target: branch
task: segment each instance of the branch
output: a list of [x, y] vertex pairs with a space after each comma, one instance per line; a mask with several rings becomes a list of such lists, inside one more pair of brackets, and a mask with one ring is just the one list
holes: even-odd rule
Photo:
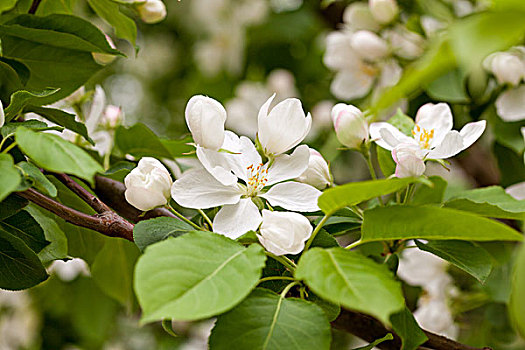
[[22, 192], [17, 192], [17, 195], [23, 197], [43, 208], [64, 219], [65, 221], [78, 226], [90, 229], [111, 237], [120, 237], [133, 242], [133, 225], [121, 217], [116, 213], [112, 211], [106, 211], [92, 216], [68, 207], [46, 196], [31, 188]]
[[30, 14], [35, 14], [42, 0], [33, 0], [33, 1], [30, 8], [28, 12]]

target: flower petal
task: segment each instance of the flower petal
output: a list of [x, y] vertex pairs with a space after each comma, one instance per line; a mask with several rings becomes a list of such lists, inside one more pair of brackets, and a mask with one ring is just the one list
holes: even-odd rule
[[465, 148], [463, 142], [463, 138], [457, 130], [453, 130], [446, 134], [442, 142], [435, 148], [429, 152], [426, 158], [431, 159], [445, 159], [453, 156], [459, 153]]
[[525, 85], [520, 86], [520, 87], [508, 90], [499, 95], [495, 103], [497, 109], [497, 113], [504, 121], [508, 122], [519, 121], [525, 119]]
[[452, 113], [448, 104], [444, 103], [432, 104], [434, 103], [428, 103], [419, 108], [415, 120], [417, 125], [429, 131], [434, 130], [434, 136], [430, 145], [432, 147], [439, 146], [449, 131], [451, 131], [453, 126], [453, 118]]
[[221, 205], [238, 203], [242, 193], [237, 184], [228, 186], [223, 185], [204, 169], [193, 169], [185, 172], [180, 179], [175, 181], [171, 189], [171, 197], [180, 205], [187, 208], [202, 209], [216, 207]]
[[378, 123], [373, 123], [369, 126], [369, 130], [371, 138], [376, 144], [385, 149], [391, 150], [398, 145], [402, 143], [410, 143], [414, 145], [415, 141], [412, 137], [407, 136], [395, 127], [389, 123], [385, 122], [376, 122]]
[[463, 138], [463, 150], [469, 147], [476, 141], [480, 138], [484, 131], [486, 127], [486, 123], [485, 119], [480, 121], [466, 124], [460, 131], [460, 134]]
[[311, 212], [319, 210], [318, 203], [317, 205], [318, 197], [323, 193], [312, 186], [306, 184], [295, 182], [286, 182], [278, 184], [271, 187], [269, 191], [259, 196], [266, 199], [267, 199], [272, 206], [280, 206], [288, 210], [303, 212]]
[[326, 38], [326, 50], [323, 59], [324, 64], [329, 68], [336, 70], [344, 69], [353, 65], [360, 60], [352, 48], [350, 43], [351, 35], [348, 33], [340, 31], [336, 31], [329, 34]]
[[376, 77], [376, 74], [370, 74], [358, 68], [363, 64], [357, 64], [353, 66], [340, 71], [336, 75], [331, 83], [330, 90], [335, 97], [344, 100], [352, 100], [366, 96], [370, 91]]
[[89, 134], [93, 133], [99, 124], [106, 104], [106, 97], [105, 93], [103, 89], [100, 85], [97, 85], [95, 89], [90, 107], [89, 112], [86, 117], [85, 122], [86, 128]]
[[126, 201], [136, 208], [142, 211], [146, 211], [155, 208], [155, 207], [165, 205], [167, 201], [166, 197], [159, 191], [152, 191], [148, 188], [131, 186], [126, 188], [125, 195]]
[[251, 230], [256, 231], [262, 221], [262, 218], [257, 207], [250, 198], [243, 198], [236, 204], [230, 205], [226, 205], [221, 209], [219, 211], [215, 217], [213, 223], [213, 231], [232, 239], [236, 239]]
[[282, 154], [276, 157], [274, 163], [268, 168], [267, 181], [266, 185], [272, 185], [279, 182], [292, 179], [298, 177], [304, 173], [308, 167], [310, 153], [307, 145], [298, 146], [291, 155]]
[[205, 169], [218, 181], [222, 184], [226, 186], [235, 185], [238, 181], [237, 176], [233, 174], [230, 164], [228, 160], [229, 154], [205, 148], [197, 145], [196, 150], [197, 157]]
[[416, 177], [422, 175], [425, 171], [426, 167], [423, 159], [417, 155], [420, 151], [418, 146], [411, 144], [399, 144], [392, 152], [392, 156], [396, 164], [395, 176], [399, 178], [410, 177], [414, 176]]

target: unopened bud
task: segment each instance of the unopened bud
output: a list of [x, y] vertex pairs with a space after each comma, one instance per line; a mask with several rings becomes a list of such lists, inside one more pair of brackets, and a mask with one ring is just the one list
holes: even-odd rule
[[141, 18], [145, 23], [152, 24], [157, 23], [166, 18], [167, 12], [165, 5], [161, 0], [147, 0], [146, 2], [138, 6], [138, 10]]
[[499, 84], [510, 84], [514, 86], [518, 85], [525, 75], [525, 65], [521, 58], [514, 53], [504, 52], [499, 52], [489, 56], [484, 63], [486, 68], [492, 72]]
[[375, 20], [383, 24], [391, 22], [397, 15], [399, 11], [398, 5], [395, 0], [369, 0], [369, 7], [372, 14]]
[[307, 169], [297, 180], [315, 187], [321, 190], [332, 184], [332, 177], [330, 173], [329, 167], [327, 162], [319, 152], [314, 149], [310, 148], [310, 155]]
[[361, 111], [356, 107], [352, 105], [347, 105], [340, 103], [333, 107], [332, 112], [332, 119], [334, 127], [338, 140], [344, 145], [350, 148], [359, 149], [363, 143], [368, 141], [369, 138], [368, 125]]
[[350, 43], [352, 47], [356, 52], [360, 56], [365, 59], [375, 61], [385, 57], [388, 53], [389, 49], [387, 43], [381, 38], [376, 34], [370, 31], [365, 30], [361, 30], [354, 33], [350, 39]]

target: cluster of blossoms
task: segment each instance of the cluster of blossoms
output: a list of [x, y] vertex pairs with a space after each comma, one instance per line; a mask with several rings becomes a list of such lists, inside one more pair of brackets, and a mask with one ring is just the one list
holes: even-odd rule
[[[127, 201], [143, 211], [167, 203], [170, 197], [181, 206], [198, 210], [221, 207], [213, 219], [213, 231], [235, 240], [249, 231], [259, 231], [258, 236], [261, 243], [268, 251], [276, 255], [296, 254], [302, 251], [306, 241], [312, 233], [312, 227], [308, 219], [299, 213], [319, 211], [317, 202], [322, 190], [333, 182], [327, 163], [319, 153], [305, 145], [299, 145], [310, 131], [312, 122], [311, 114], [305, 115], [299, 100], [294, 98], [286, 99], [270, 109], [274, 96], [270, 97], [262, 106], [258, 113], [257, 146], [248, 138], [224, 129], [227, 113], [223, 106], [216, 100], [203, 96], [193, 96], [188, 103], [185, 112], [186, 121], [195, 143], [198, 165], [186, 171], [174, 183], [166, 168], [158, 160], [151, 158], [142, 158], [137, 166], [125, 179]], [[281, 207], [287, 211], [273, 211], [273, 207]]]

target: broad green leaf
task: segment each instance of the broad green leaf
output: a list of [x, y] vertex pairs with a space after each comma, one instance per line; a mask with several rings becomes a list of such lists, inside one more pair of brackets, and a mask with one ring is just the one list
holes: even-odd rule
[[319, 297], [314, 293], [310, 291], [309, 290], [308, 296], [308, 300], [314, 303], [322, 309], [330, 322], [334, 321], [339, 315], [341, 311], [341, 307], [338, 305], [325, 300]]
[[112, 238], [107, 240], [92, 266], [91, 267], [91, 273], [92, 277], [100, 288], [108, 295], [129, 309], [130, 311], [135, 303], [135, 296], [133, 290], [133, 273], [135, 264], [140, 254], [139, 249], [131, 242], [118, 238]]
[[514, 275], [512, 279], [512, 285], [509, 306], [509, 310], [511, 318], [515, 327], [521, 335], [523, 337], [525, 337], [525, 298], [523, 297], [525, 294], [525, 247], [523, 244], [519, 249], [514, 268]]
[[468, 273], [477, 279], [482, 283], [484, 283], [492, 271], [493, 265], [493, 260], [490, 254], [482, 248], [471, 243], [471, 242], [455, 240], [430, 241], [426, 244], [416, 240], [415, 242], [419, 249], [429, 252], [442, 258]]
[[122, 153], [132, 155], [136, 157], [140, 157], [147, 156], [172, 158], [170, 151], [164, 147], [160, 139], [148, 127], [140, 123], [138, 123], [128, 128], [121, 126], [116, 130], [115, 139], [115, 143]]
[[15, 133], [18, 127], [25, 127], [31, 129], [35, 131], [43, 131], [48, 130], [63, 131], [64, 128], [60, 126], [49, 126], [45, 123], [34, 119], [29, 120], [20, 122], [13, 122], [5, 124], [4, 126], [0, 128], [0, 131], [3, 137], [5, 137], [10, 134]]
[[386, 341], [394, 339], [393, 335], [390, 333], [388, 333], [388, 334], [381, 338], [374, 341], [368, 345], [352, 349], [353, 350], [371, 350], [375, 348], [378, 345]]
[[43, 230], [36, 220], [25, 210], [23, 210], [7, 218], [0, 222], [0, 229], [1, 229], [19, 238], [30, 248], [37, 254], [46, 246], [49, 244], [45, 237]]
[[519, 155], [514, 151], [508, 148], [497, 142], [495, 142], [493, 146], [493, 151], [498, 163], [498, 167], [500, 172], [500, 179], [499, 186], [506, 187], [516, 183], [522, 182], [525, 177], [525, 167], [523, 155]]
[[188, 143], [193, 142], [191, 137], [187, 137], [181, 140], [174, 140], [162, 139], [160, 140], [163, 146], [169, 151], [173, 158], [188, 156], [186, 155], [195, 151], [195, 148]]
[[11, 99], [9, 104], [5, 110], [5, 118], [6, 122], [11, 120], [21, 113], [24, 107], [29, 104], [38, 104], [40, 100], [44, 100], [48, 97], [56, 93], [59, 89], [46, 89], [39, 92], [33, 92], [22, 90], [16, 92], [11, 95]]
[[376, 149], [377, 157], [378, 161], [381, 171], [385, 177], [387, 177], [395, 173], [396, 165], [392, 157], [391, 152], [378, 146]]
[[47, 279], [48, 276], [45, 269], [36, 254], [20, 239], [1, 229], [0, 230], [0, 288], [11, 290], [19, 290], [29, 288]]
[[432, 182], [433, 186], [427, 186], [422, 184], [418, 185], [410, 202], [412, 204], [421, 204], [442, 203], [447, 185], [447, 182], [439, 176], [430, 176], [428, 179]]
[[344, 185], [329, 189], [323, 192], [323, 194], [319, 197], [318, 204], [320, 208], [325, 214], [330, 215], [336, 211], [345, 207], [348, 206], [356, 205], [367, 200], [401, 190], [418, 179], [414, 178], [393, 178], [391, 179], [385, 179], [360, 182], [348, 183]]
[[21, 90], [24, 85], [26, 84], [29, 79], [31, 74], [27, 66], [22, 63], [18, 61], [13, 59], [9, 59], [4, 57], [0, 57], [0, 62], [7, 64], [10, 68], [14, 70], [18, 77], [19, 82], [23, 85], [16, 85], [20, 87], [14, 90]]
[[402, 340], [402, 346], [401, 350], [416, 350], [421, 345], [428, 340], [428, 339], [424, 332], [422, 331], [414, 317], [408, 308], [405, 307], [402, 311], [391, 315], [390, 319], [392, 324], [392, 328], [396, 333]]
[[143, 251], [148, 246], [152, 244], [166, 239], [169, 237], [176, 237], [188, 232], [196, 230], [192, 226], [178, 219], [166, 217], [160, 217], [142, 221], [141, 221], [134, 226], [133, 235], [135, 244]]
[[0, 201], [2, 201], [12, 192], [16, 190], [21, 180], [21, 177], [18, 171], [14, 166], [13, 158], [7, 154], [0, 154]]
[[404, 306], [404, 300], [401, 289], [400, 283], [394, 280], [393, 276], [386, 266], [377, 263], [358, 253], [340, 248], [323, 249], [313, 248], [304, 253], [299, 262], [295, 274], [296, 278], [302, 280], [318, 295], [327, 300], [347, 308], [369, 314], [376, 317], [385, 323], [389, 323], [389, 315], [401, 310]]
[[22, 88], [22, 84], [20, 80], [19, 76], [12, 66], [4, 62], [0, 61], [0, 97], [5, 107], [9, 102], [9, 100], [12, 93]]
[[154, 244], [140, 257], [135, 269], [135, 291], [143, 311], [142, 322], [149, 322], [167, 318], [177, 320], [196, 320], [223, 313], [236, 305], [248, 295], [258, 282], [265, 260], [265, 255], [260, 245], [253, 244], [247, 248], [223, 236], [208, 232], [195, 231]]
[[124, 182], [125, 177], [129, 174], [129, 172], [135, 168], [137, 166], [136, 163], [125, 161], [119, 161], [111, 166], [103, 175], [107, 177], [120, 182]]
[[21, 162], [16, 165], [23, 170], [26, 176], [30, 177], [33, 181], [33, 186], [39, 190], [52, 197], [57, 197], [57, 190], [53, 183], [49, 181], [45, 175], [41, 172], [39, 168], [32, 164], [27, 162]]
[[409, 206], [392, 206], [388, 207], [379, 207], [365, 211], [361, 238], [362, 242], [401, 239], [413, 239], [417, 238], [433, 240], [452, 240], [450, 239], [481, 241], [522, 241], [522, 235], [505, 224], [473, 214], [453, 209], [428, 206], [417, 207]]
[[93, 140], [89, 137], [88, 132], [84, 124], [75, 120], [75, 115], [67, 113], [61, 110], [52, 108], [32, 106], [29, 106], [24, 109], [24, 112], [32, 112], [37, 114], [54, 123], [62, 126], [82, 136], [89, 142], [94, 145]]
[[117, 36], [120, 38], [127, 40], [134, 45], [136, 40], [137, 33], [137, 29], [134, 21], [122, 13], [120, 11], [118, 4], [110, 0], [88, 0], [89, 4], [94, 11], [97, 14], [114, 28]]
[[239, 305], [224, 315], [219, 316], [210, 336], [209, 345], [211, 350], [227, 350], [234, 349], [238, 350], [269, 349], [306, 350], [330, 350], [331, 334], [330, 325], [323, 311], [317, 305], [297, 298], [285, 298], [266, 289], [257, 288]]
[[475, 213], [479, 215], [497, 218], [505, 218], [510, 219], [525, 220], [525, 201], [520, 201], [507, 194], [504, 189], [498, 186], [491, 186], [489, 187], [470, 190], [458, 194], [454, 196], [445, 203], [445, 207], [453, 208], [461, 210]]
[[465, 74], [462, 74], [460, 70], [456, 69], [448, 72], [432, 82], [426, 87], [427, 94], [432, 98], [439, 101], [445, 101], [453, 103], [465, 103], [469, 101], [469, 98], [465, 90]]
[[0, 13], [7, 11], [13, 8], [16, 4], [18, 0], [2, 0], [0, 3]]
[[28, 206], [27, 210], [43, 229], [45, 235], [45, 239], [51, 243], [45, 247], [38, 254], [38, 256], [43, 263], [47, 263], [54, 260], [67, 258], [67, 239], [64, 233], [59, 226], [56, 221], [51, 218], [47, 212], [44, 212], [34, 205]]
[[17, 213], [29, 204], [28, 200], [18, 196], [16, 194], [12, 194], [2, 201], [0, 207], [0, 220], [2, 220], [13, 215]]
[[51, 14], [72, 14], [73, 12], [74, 6], [77, 0], [42, 0], [37, 10], [36, 15], [43, 16]]
[[62, 172], [75, 175], [92, 183], [94, 179], [94, 174], [103, 172], [103, 168], [82, 149], [64, 140], [58, 136], [45, 133], [38, 133], [26, 128], [18, 128], [15, 134], [16, 141], [21, 149], [38, 165], [47, 170], [57, 172]]

